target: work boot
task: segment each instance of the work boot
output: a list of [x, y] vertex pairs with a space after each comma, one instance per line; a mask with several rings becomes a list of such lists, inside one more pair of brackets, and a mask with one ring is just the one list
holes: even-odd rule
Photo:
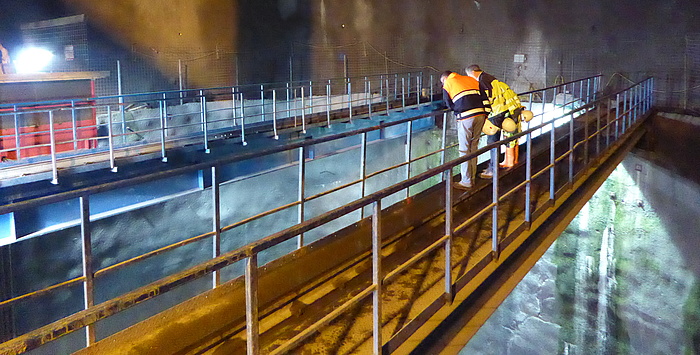
[[453, 183], [453, 187], [457, 189], [464, 190], [468, 190], [472, 188], [474, 186], [470, 183], [464, 183], [460, 181], [461, 182], [457, 182]]
[[512, 168], [516, 163], [517, 165], [518, 155], [518, 148], [520, 147], [515, 146], [517, 147], [507, 147], [505, 153], [504, 161], [498, 165], [502, 168]]
[[489, 167], [481, 172], [479, 175], [480, 178], [487, 179], [492, 179], [493, 177], [493, 172], [491, 168]]

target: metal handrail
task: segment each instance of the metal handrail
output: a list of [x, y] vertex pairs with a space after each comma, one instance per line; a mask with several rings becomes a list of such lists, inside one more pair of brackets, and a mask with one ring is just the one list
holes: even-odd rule
[[[426, 171], [397, 184], [361, 198], [348, 204], [306, 221], [301, 221], [298, 225], [279, 232], [232, 252], [227, 253], [197, 267], [191, 269], [186, 273], [178, 273], [180, 279], [174, 280], [175, 275], [164, 280], [150, 285], [149, 290], [155, 287], [162, 288], [167, 288], [174, 284], [178, 284], [207, 273], [214, 272], [236, 261], [255, 255], [261, 251], [285, 241], [355, 210], [360, 209], [369, 204], [374, 203], [394, 193], [439, 174], [452, 175], [448, 172], [462, 162], [476, 157], [501, 145], [497, 143], [483, 148], [474, 153]], [[101, 185], [25, 201], [10, 205], [0, 206], [0, 213], [4, 213], [34, 206], [71, 198], [78, 197], [87, 204], [89, 195], [99, 192], [161, 178], [177, 175], [185, 172], [217, 167], [227, 163], [299, 148], [357, 134], [361, 134], [395, 125], [409, 122], [413, 120], [436, 115], [432, 113], [416, 117], [404, 119], [393, 122], [384, 122], [374, 126], [302, 142], [289, 144], [282, 147], [269, 148], [260, 152], [244, 154], [240, 156], [225, 158], [215, 163], [199, 163], [191, 166], [134, 178], [123, 181], [112, 182]], [[542, 127], [548, 123], [544, 123], [508, 140], [513, 140]], [[138, 295], [137, 300], [141, 301], [148, 298], [135, 291], [129, 294]], [[92, 272], [92, 277], [104, 272], [106, 268]], [[90, 314], [93, 321], [96, 314], [87, 309], [83, 314]], [[103, 304], [94, 308], [104, 311]], [[215, 232], [209, 232], [205, 236], [210, 236]], [[106, 317], [113, 313], [102, 313]], [[117, 303], [122, 302], [120, 297], [119, 301], [108, 301]], [[205, 234], [194, 238], [204, 238]], [[552, 123], [560, 118], [552, 119]], [[299, 205], [295, 203], [287, 206]], [[452, 179], [443, 179], [448, 182]]]

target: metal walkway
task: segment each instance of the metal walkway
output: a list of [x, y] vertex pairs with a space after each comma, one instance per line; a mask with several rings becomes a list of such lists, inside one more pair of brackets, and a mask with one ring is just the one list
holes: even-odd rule
[[[462, 162], [488, 152], [495, 160], [499, 144], [485, 147], [469, 156], [444, 163], [276, 233], [107, 302], [91, 305], [85, 310], [0, 345], [5, 353], [19, 353], [86, 326], [89, 346], [79, 353], [208, 353], [213, 354], [250, 353], [421, 353], [450, 350], [450, 340], [439, 337], [448, 333], [444, 320], [457, 313], [472, 315], [462, 318], [466, 331], [475, 330], [494, 308], [489, 302], [500, 302], [565, 226], [644, 132], [643, 120], [652, 113], [653, 80], [649, 79], [613, 95], [592, 99], [568, 109], [564, 113], [530, 128], [512, 139], [523, 139], [520, 166], [495, 175], [493, 182], [481, 180], [473, 190], [465, 193], [451, 188], [452, 170]], [[219, 270], [238, 261], [245, 261], [245, 275], [207, 291], [114, 335], [94, 343], [94, 323], [212, 272], [216, 281]], [[299, 236], [358, 210], [367, 211], [368, 216], [306, 246]], [[300, 241], [298, 249], [259, 267], [259, 254], [294, 238]], [[435, 177], [442, 181], [384, 209], [381, 204], [389, 197]], [[223, 229], [219, 224], [212, 233], [197, 238], [216, 237]], [[218, 186], [214, 169], [212, 190], [217, 197]], [[366, 133], [382, 127], [369, 127], [361, 133], [366, 140]], [[74, 282], [91, 282], [85, 276]]]

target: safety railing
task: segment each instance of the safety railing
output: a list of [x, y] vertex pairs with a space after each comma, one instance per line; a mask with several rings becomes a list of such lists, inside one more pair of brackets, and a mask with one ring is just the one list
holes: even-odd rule
[[[204, 162], [185, 167], [34, 199], [0, 207], [1, 214], [72, 199], [80, 200], [80, 218], [78, 222], [82, 243], [83, 275], [48, 287], [1, 301], [0, 307], [7, 307], [71, 286], [82, 285], [84, 292], [85, 310], [63, 319], [60, 325], [49, 325], [38, 332], [42, 334], [59, 332], [62, 328], [66, 333], [85, 327], [87, 331], [87, 345], [96, 341], [94, 323], [205, 274], [213, 274], [212, 287], [221, 283], [220, 270], [238, 261], [246, 260], [246, 291], [249, 313], [249, 345], [253, 350], [257, 348], [257, 323], [258, 319], [256, 294], [258, 254], [293, 238], [297, 238], [297, 248], [305, 245], [304, 234], [315, 228], [372, 205], [375, 240], [380, 234], [379, 215], [387, 198], [403, 190], [408, 197], [410, 187], [435, 177], [447, 184], [451, 183], [452, 169], [463, 161], [473, 159], [490, 150], [493, 155], [498, 145], [489, 146], [457, 160], [446, 162], [446, 152], [455, 146], [447, 141], [447, 112], [434, 113], [377, 124], [373, 126], [267, 149], [257, 152], [222, 159], [216, 162]], [[171, 244], [97, 270], [92, 255], [91, 226], [95, 221], [90, 212], [91, 196], [99, 192], [156, 180], [161, 180], [191, 171], [210, 171], [213, 229], [209, 232]], [[289, 151], [296, 151], [298, 172], [297, 200], [222, 226], [220, 188], [225, 182], [220, 180], [220, 170], [227, 164]], [[123, 268], [196, 242], [211, 239], [213, 250], [212, 257], [209, 261], [103, 303], [95, 304], [95, 280]], [[336, 187], [311, 195], [307, 195], [306, 167], [309, 147], [335, 141], [352, 136], [361, 136], [359, 145], [360, 157], [358, 178]], [[221, 254], [221, 233], [288, 209], [297, 209], [298, 224], [231, 252]], [[401, 163], [368, 171], [366, 154], [368, 145], [373, 144], [367, 134], [406, 124], [406, 159]], [[415, 121], [442, 116], [441, 132], [442, 140], [438, 149], [416, 157], [411, 154], [412, 125]], [[306, 217], [305, 207], [309, 202], [343, 189], [359, 186], [360, 194], [356, 200], [311, 218]], [[597, 94], [598, 77], [592, 77], [561, 85], [578, 85], [588, 88], [589, 94], [579, 99], [589, 103], [570, 111], [565, 115], [555, 117], [512, 138], [528, 137], [528, 145], [532, 138], [532, 132], [551, 125], [553, 133], [554, 123], [567, 116], [571, 118], [578, 112], [590, 109], [601, 101], [590, 96]], [[368, 194], [365, 188], [368, 180], [383, 173], [406, 167], [404, 181]], [[8, 346], [38, 346], [53, 338], [31, 333], [8, 342]], [[381, 294], [381, 282], [386, 282], [419, 259], [418, 255], [394, 271], [390, 271], [384, 279], [362, 293], [357, 300], [372, 293]], [[440, 167], [415, 174], [410, 169], [411, 164], [439, 154]], [[453, 229], [449, 217], [446, 228], [446, 235], [427, 249], [432, 250], [448, 244], [453, 232], [464, 229], [462, 225]], [[650, 91], [645, 87], [629, 98], [634, 100], [649, 99]], [[629, 128], [633, 120], [626, 105], [622, 112], [628, 120], [621, 126], [615, 121], [616, 127]], [[544, 96], [555, 88], [548, 88], [526, 94]], [[638, 113], [648, 110], [650, 105], [640, 112], [638, 101], [634, 101], [634, 119]], [[452, 204], [451, 189], [447, 188], [448, 207]], [[543, 109], [538, 115], [544, 116], [554, 111]], [[446, 216], [451, 216], [451, 208], [446, 208]], [[600, 129], [610, 129], [609, 123]], [[375, 259], [378, 271], [380, 261]], [[562, 104], [573, 104], [573, 101], [567, 101]], [[273, 96], [276, 89], [270, 89]], [[380, 248], [376, 243], [373, 248]]]
[[[325, 115], [325, 124], [330, 126], [331, 114], [339, 110], [345, 119], [352, 120], [355, 115], [364, 117], [431, 102], [433, 94], [439, 90], [435, 75], [420, 72], [375, 75], [356, 78], [337, 78], [321, 82], [301, 81], [190, 90], [184, 90], [80, 99], [0, 105], [0, 120], [6, 128], [0, 131], [0, 155], [4, 162], [32, 163], [39, 160], [52, 162], [52, 183], [58, 183], [58, 162], [76, 155], [107, 151], [111, 170], [116, 171], [116, 157], [144, 153], [133, 148], [148, 145], [151, 151], [160, 150], [162, 161], [167, 161], [167, 150], [172, 147], [200, 142], [208, 153], [211, 140], [236, 136], [246, 145], [246, 129], [253, 125], [267, 124], [272, 126], [274, 138], [278, 138], [278, 124], [283, 120], [292, 118], [291, 128], [304, 132], [312, 124], [319, 125], [319, 116], [311, 121], [310, 116]], [[358, 113], [358, 108], [366, 108], [365, 112]], [[285, 123], [286, 130], [291, 124]]]

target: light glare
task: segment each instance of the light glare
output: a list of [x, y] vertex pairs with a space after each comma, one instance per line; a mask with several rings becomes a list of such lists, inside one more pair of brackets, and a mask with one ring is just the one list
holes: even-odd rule
[[46, 68], [53, 58], [53, 54], [49, 50], [33, 47], [31, 48], [27, 48], [21, 51], [15, 61], [15, 68], [18, 73], [33, 73], [40, 72]]

